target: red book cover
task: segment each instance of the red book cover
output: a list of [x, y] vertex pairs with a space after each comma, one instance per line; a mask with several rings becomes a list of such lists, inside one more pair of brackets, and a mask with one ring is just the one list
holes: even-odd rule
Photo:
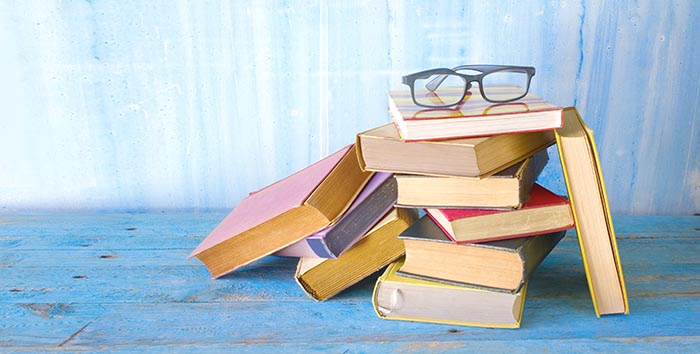
[[[520, 209], [508, 210], [467, 208], [463, 209], [426, 209], [426, 213], [432, 218], [455, 243], [469, 243], [491, 241], [510, 238], [530, 236], [544, 233], [570, 229], [574, 224], [568, 199], [558, 195], [535, 183], [528, 200]], [[529, 215], [534, 215], [529, 211], [551, 207], [552, 212], [543, 213], [541, 218], [532, 219]], [[458, 230], [454, 230], [461, 225], [464, 226]], [[458, 231], [467, 229], [466, 233]], [[477, 219], [482, 218], [485, 223]], [[559, 205], [563, 208], [555, 208]]]

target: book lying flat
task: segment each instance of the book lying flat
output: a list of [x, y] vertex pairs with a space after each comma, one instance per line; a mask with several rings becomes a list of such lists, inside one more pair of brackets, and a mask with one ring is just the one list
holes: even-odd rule
[[401, 274], [441, 281], [458, 283], [498, 291], [517, 292], [537, 267], [559, 242], [566, 231], [560, 231], [533, 236], [488, 242], [459, 245], [452, 242], [428, 216], [423, 216], [398, 236], [404, 242], [406, 250], [406, 260], [400, 270]]
[[329, 156], [307, 167], [244, 198], [224, 219], [193, 251], [189, 257], [197, 257], [208, 269], [213, 277], [220, 277], [243, 266], [292, 244], [329, 225], [346, 210], [373, 174], [363, 171], [358, 164], [354, 145], [349, 145]]
[[[389, 90], [389, 109], [391, 116], [401, 135], [402, 139], [407, 141], [430, 140], [437, 140], [539, 131], [556, 129], [562, 126], [562, 108], [550, 103], [531, 93], [517, 101], [505, 103], [494, 104], [483, 99], [478, 88], [473, 86], [463, 102], [453, 107], [441, 108], [427, 108], [415, 105], [409, 89]], [[503, 86], [498, 89], [503, 91], [514, 90], [522, 93], [522, 89], [509, 86]], [[461, 97], [463, 89], [453, 89], [452, 95]], [[443, 91], [447, 94], [447, 88]]]
[[519, 209], [507, 210], [485, 209], [449, 209], [427, 208], [426, 212], [443, 230], [455, 243], [472, 243], [527, 236], [569, 229], [575, 225], [569, 202], [566, 198], [557, 195], [538, 184], [534, 184], [527, 202]]
[[564, 109], [564, 126], [556, 131], [557, 145], [574, 216], [578, 238], [596, 316], [605, 314], [630, 313], [622, 269], [598, 154], [592, 131], [587, 127], [574, 107]]
[[402, 276], [396, 273], [402, 264], [401, 260], [391, 264], [376, 282], [372, 299], [373, 306], [378, 316], [384, 319], [401, 320], [481, 327], [500, 328], [516, 328], [520, 327], [525, 298], [526, 286], [524, 286], [516, 293], [506, 293], [429, 281]]
[[536, 179], [548, 162], [548, 157], [546, 148], [533, 156], [522, 161], [493, 175], [484, 178], [470, 177], [441, 177], [435, 176], [402, 174], [394, 176], [397, 182], [397, 205], [404, 207], [441, 208], [470, 208], [509, 209], [520, 208], [528, 199]]
[[486, 177], [513, 165], [529, 157], [555, 143], [553, 132], [549, 131], [519, 134], [508, 134], [477, 138], [447, 140], [443, 141], [424, 141], [408, 143], [402, 141], [393, 125], [388, 124], [358, 134], [356, 144], [358, 148], [358, 158], [363, 168], [372, 171], [441, 176]]
[[373, 176], [345, 213], [333, 224], [275, 253], [278, 256], [329, 258], [336, 258], [342, 254], [361, 238], [393, 207], [396, 200], [396, 182], [390, 173], [380, 172]]
[[308, 296], [318, 301], [324, 301], [353, 285], [384, 267], [404, 254], [403, 242], [397, 238], [398, 234], [411, 224], [417, 219], [417, 211], [413, 209], [393, 209], [364, 237], [351, 248], [336, 259], [308, 258], [300, 258], [296, 269], [295, 278], [297, 282]]

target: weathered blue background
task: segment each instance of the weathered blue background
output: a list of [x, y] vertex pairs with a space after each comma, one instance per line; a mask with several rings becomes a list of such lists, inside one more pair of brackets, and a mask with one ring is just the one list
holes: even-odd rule
[[[530, 64], [538, 69], [532, 91], [562, 106], [576, 105], [588, 124], [595, 130], [611, 204], [615, 214], [687, 214], [700, 212], [700, 127], [698, 121], [700, 98], [700, 40], [695, 33], [700, 26], [700, 2], [694, 1], [449, 1], [273, 1], [0, 1], [0, 207], [6, 210], [91, 208], [129, 210], [186, 208], [211, 209], [232, 207], [249, 192], [284, 177], [352, 141], [357, 132], [388, 122], [386, 90], [399, 85], [401, 75], [428, 68], [473, 63]], [[560, 193], [565, 192], [555, 151], [550, 149], [551, 163], [539, 181]]]

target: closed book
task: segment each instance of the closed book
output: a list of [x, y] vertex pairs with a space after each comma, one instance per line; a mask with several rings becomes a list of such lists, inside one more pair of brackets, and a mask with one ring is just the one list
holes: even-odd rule
[[335, 259], [311, 258], [300, 257], [294, 278], [308, 296], [318, 301], [324, 301], [355, 284], [384, 267], [404, 254], [404, 246], [402, 241], [397, 238], [398, 234], [404, 230], [417, 219], [417, 210], [404, 208], [391, 210], [364, 237], [347, 251]]
[[275, 253], [279, 256], [329, 258], [336, 258], [348, 249], [361, 238], [394, 206], [396, 199], [396, 182], [390, 173], [382, 172], [374, 175], [363, 189], [349, 208], [338, 220], [331, 225]]
[[329, 225], [346, 210], [373, 174], [363, 171], [358, 164], [354, 145], [348, 145], [329, 156], [285, 178], [249, 195], [238, 204], [191, 253], [190, 257], [197, 257], [208, 269], [213, 277], [220, 277], [243, 266], [292, 244]]
[[589, 287], [596, 315], [607, 314], [629, 313], [629, 308], [625, 284], [612, 219], [607, 197], [598, 154], [592, 131], [586, 125], [574, 107], [564, 109], [564, 126], [556, 132], [557, 145], [575, 221], [577, 234]]
[[402, 259], [391, 264], [376, 282], [372, 299], [373, 306], [378, 316], [383, 319], [412, 321], [494, 328], [519, 328], [521, 322], [526, 290], [525, 285], [516, 293], [499, 292], [402, 276], [396, 273], [402, 264]]
[[401, 274], [427, 278], [434, 280], [459, 283], [477, 287], [481, 287], [496, 291], [517, 292], [524, 284], [537, 267], [559, 242], [566, 231], [559, 231], [534, 236], [487, 242], [460, 245], [451, 241], [429, 217], [423, 216], [398, 236], [404, 242], [406, 250], [406, 260], [400, 270]]
[[559, 196], [536, 183], [532, 188], [528, 201], [519, 209], [508, 210], [464, 208], [460, 209], [449, 209], [427, 208], [426, 212], [443, 230], [455, 243], [472, 243], [527, 236], [544, 233], [570, 229], [574, 226], [574, 222], [569, 202], [566, 198]]
[[[562, 126], [562, 108], [555, 105], [531, 93], [519, 100], [512, 102], [495, 104], [487, 101], [481, 96], [480, 91], [474, 87], [468, 91], [467, 95], [461, 103], [453, 107], [443, 108], [428, 108], [415, 105], [409, 89], [389, 90], [389, 109], [392, 119], [400, 133], [402, 139], [406, 141], [433, 140], [438, 140], [530, 132], [556, 129]], [[449, 94], [445, 88], [445, 95], [460, 96], [464, 93], [462, 89], [453, 89]], [[498, 90], [507, 91], [522, 91], [522, 89], [510, 86], [502, 86]]]
[[528, 199], [536, 179], [548, 162], [548, 156], [546, 149], [522, 161], [493, 175], [484, 178], [470, 177], [448, 177], [402, 174], [394, 176], [397, 182], [397, 205], [404, 207], [453, 208], [470, 208], [509, 209], [520, 208]]
[[365, 170], [412, 174], [441, 176], [486, 177], [511, 166], [555, 143], [553, 131], [499, 135], [486, 137], [440, 141], [423, 141], [407, 143], [401, 140], [394, 126], [387, 124], [358, 134], [356, 144], [358, 148], [358, 159]]

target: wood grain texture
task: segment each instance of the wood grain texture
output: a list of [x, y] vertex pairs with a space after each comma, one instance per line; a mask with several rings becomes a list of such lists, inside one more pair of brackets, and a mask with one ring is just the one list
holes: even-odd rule
[[[386, 90], [400, 87], [400, 76], [424, 69], [478, 63], [531, 65], [537, 68], [532, 91], [561, 106], [576, 105], [589, 126], [595, 130], [612, 210], [617, 214], [653, 215], [660, 214], [687, 215], [700, 212], [700, 113], [700, 67], [696, 62], [700, 41], [693, 31], [700, 26], [700, 2], [689, 0], [669, 2], [648, 0], [631, 2], [547, 1], [391, 1], [387, 2], [283, 1], [190, 2], [186, 0], [142, 2], [132, 0], [116, 2], [13, 1], [0, 3], [0, 105], [0, 149], [13, 152], [0, 155], [0, 209], [74, 209], [141, 210], [186, 209], [195, 210], [230, 209], [248, 193], [281, 179], [351, 142], [355, 134], [388, 122]], [[552, 160], [538, 181], [559, 194], [565, 190], [556, 154], [550, 153]]]
[[570, 231], [533, 275], [528, 291], [521, 330], [501, 330], [380, 320], [373, 311], [370, 298], [376, 274], [322, 304], [307, 298], [293, 279], [296, 262], [290, 258], [267, 257], [219, 280], [210, 279], [203, 265], [185, 256], [226, 213], [170, 213], [116, 214], [96, 213], [92, 214], [15, 214], [0, 217], [0, 351], [23, 352], [66, 350], [74, 352], [163, 352], [221, 351], [252, 352], [279, 350], [314, 352], [426, 352], [462, 352], [469, 350], [524, 352], [579, 352], [602, 351], [687, 352], [700, 343], [700, 266], [699, 217], [615, 217], [618, 242], [630, 300], [631, 314], [595, 317], [589, 295], [575, 233]]

